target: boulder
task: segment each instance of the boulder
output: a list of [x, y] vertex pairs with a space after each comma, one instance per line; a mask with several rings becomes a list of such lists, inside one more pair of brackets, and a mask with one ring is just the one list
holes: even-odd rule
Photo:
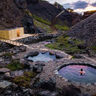
[[10, 80], [12, 78], [10, 72], [7, 72], [5, 73], [3, 78], [5, 79], [3, 80]]
[[6, 81], [0, 81], [0, 88], [5, 88], [11, 85], [13, 83]]
[[86, 49], [87, 45], [86, 47], [86, 44], [79, 44], [78, 47], [80, 49]]
[[57, 92], [44, 91], [42, 91], [38, 93], [37, 96], [59, 96]]
[[46, 90], [53, 91], [56, 89], [56, 80], [54, 78], [50, 78], [48, 81], [43, 79], [44, 80], [41, 80], [35, 84], [34, 83], [34, 87], [38, 87]]
[[80, 59], [84, 57], [79, 54], [74, 54], [73, 57], [74, 58]]
[[68, 40], [68, 43], [74, 45], [75, 44], [72, 40]]
[[43, 71], [43, 66], [35, 64], [33, 67], [33, 72], [40, 73]]
[[11, 48], [13, 47], [13, 46], [4, 42], [1, 42], [0, 40], [0, 52], [6, 51]]
[[4, 58], [0, 57], [0, 62], [3, 62], [3, 59]]
[[22, 23], [25, 29], [25, 33], [35, 33], [35, 29], [32, 17], [31, 17], [27, 15], [25, 15], [22, 20]]
[[30, 57], [36, 56], [40, 53], [36, 51], [35, 52], [31, 52], [26, 56], [32, 56]]
[[[27, 65], [29, 66], [30, 65], [29, 62], [24, 59], [20, 59], [20, 63], [24, 64], [24, 66], [28, 66]], [[26, 58], [26, 56], [23, 57]]]
[[26, 61], [22, 64], [24, 65], [24, 69], [30, 69], [31, 68], [29, 62]]
[[21, 52], [25, 52], [26, 51], [26, 47], [24, 46], [20, 46], [19, 48]]
[[1, 96], [33, 96], [34, 93], [31, 89], [18, 86], [15, 84], [13, 84], [9, 86], [2, 91], [2, 93], [0, 93]]
[[60, 93], [64, 96], [81, 96], [81, 90], [73, 85], [68, 85], [70, 86], [64, 86], [62, 89], [62, 93]]
[[56, 53], [56, 58], [59, 59], [63, 58], [63, 56], [61, 56], [57, 54]]
[[24, 72], [23, 70], [18, 70], [20, 71], [13, 71], [10, 73], [11, 77], [21, 76], [25, 73]]
[[10, 72], [10, 69], [6, 68], [0, 68], [0, 73], [3, 73]]

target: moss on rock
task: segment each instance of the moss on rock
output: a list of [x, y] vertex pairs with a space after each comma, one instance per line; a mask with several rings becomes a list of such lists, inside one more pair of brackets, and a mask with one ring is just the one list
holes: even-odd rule
[[21, 86], [26, 87], [30, 87], [30, 83], [32, 78], [34, 78], [37, 74], [33, 72], [29, 71], [31, 72], [24, 72], [24, 75], [22, 76], [15, 77], [13, 80], [13, 82]]
[[18, 70], [20, 70], [24, 68], [24, 65], [22, 64], [17, 60], [12, 60], [11, 63], [6, 66], [8, 68], [13, 71]]

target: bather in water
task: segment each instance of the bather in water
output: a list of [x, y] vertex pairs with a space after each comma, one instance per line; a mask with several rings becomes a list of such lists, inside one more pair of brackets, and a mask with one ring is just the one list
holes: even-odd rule
[[85, 72], [81, 67], [80, 71], [79, 71], [81, 76], [86, 74], [85, 73]]

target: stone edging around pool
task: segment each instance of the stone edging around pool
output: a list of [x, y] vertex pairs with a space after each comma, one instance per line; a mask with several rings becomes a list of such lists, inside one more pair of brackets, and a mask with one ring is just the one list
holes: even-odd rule
[[80, 63], [67, 63], [63, 65], [57, 67], [55, 71], [54, 70], [55, 75], [56, 75], [60, 78], [64, 80], [66, 82], [79, 85], [86, 85], [87, 86], [92, 85], [96, 85], [96, 81], [95, 83], [82, 83], [73, 81], [69, 81], [69, 80], [61, 76], [58, 71], [62, 68], [66, 66], [74, 64], [72, 65], [83, 65], [87, 66], [85, 65], [90, 66], [96, 69], [96, 64], [90, 64], [87, 62], [80, 62], [82, 63], [78, 62]]
[[[69, 56], [62, 53], [53, 51], [47, 50], [32, 50], [34, 51], [30, 52], [24, 56], [24, 59], [28, 61], [30, 60], [26, 59], [30, 56], [34, 57], [35, 56], [36, 56], [40, 53], [44, 53], [49, 52], [50, 55], [55, 55], [58, 61], [59, 60], [65, 58], [69, 58]], [[54, 61], [56, 61], [55, 59]]]

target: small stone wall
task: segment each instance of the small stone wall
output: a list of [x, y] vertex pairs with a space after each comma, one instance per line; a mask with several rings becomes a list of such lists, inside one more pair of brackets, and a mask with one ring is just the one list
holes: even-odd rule
[[37, 36], [32, 36], [25, 38], [23, 38], [15, 41], [17, 41], [25, 44], [29, 44], [38, 42], [43, 41], [49, 39], [56, 38], [56, 37], [60, 35], [58, 34], [40, 34]]

